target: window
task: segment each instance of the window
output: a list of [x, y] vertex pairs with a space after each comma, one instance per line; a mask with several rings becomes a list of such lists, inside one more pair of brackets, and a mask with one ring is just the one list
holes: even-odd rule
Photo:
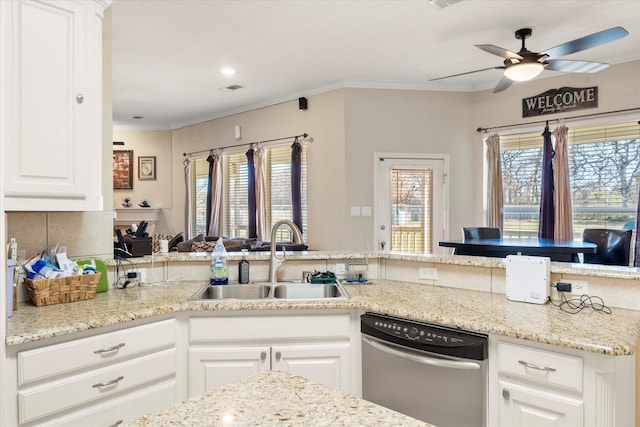
[[[637, 122], [622, 122], [603, 125], [578, 127], [569, 130], [568, 146], [571, 191], [572, 195], [574, 238], [581, 240], [584, 228], [611, 228], [616, 229], [633, 228], [635, 224], [639, 185], [640, 161], [640, 130]], [[523, 134], [501, 136], [501, 157], [503, 177], [504, 211], [504, 226], [503, 233], [505, 237], [537, 237], [541, 181], [542, 141], [541, 131]]]
[[[223, 225], [224, 235], [229, 238], [248, 238], [248, 166], [245, 152], [237, 153], [223, 154]], [[267, 223], [271, 225], [282, 219], [292, 219], [291, 182], [291, 150], [290, 145], [285, 145], [265, 148]], [[206, 206], [209, 165], [205, 158], [194, 160], [192, 166], [192, 186], [193, 190], [192, 201], [192, 209], [194, 229], [194, 234], [206, 234]], [[307, 221], [307, 187], [306, 146], [302, 144], [302, 197], [303, 235], [306, 235]], [[287, 228], [283, 227], [279, 230], [278, 241], [286, 241], [291, 240]]]
[[386, 250], [430, 254], [436, 253], [437, 243], [445, 234], [445, 204], [446, 184], [444, 178], [448, 169], [448, 157], [444, 155], [426, 155], [406, 153], [399, 157], [395, 154], [373, 153], [376, 159], [375, 178], [376, 205], [374, 219], [376, 232], [374, 237], [378, 248]]

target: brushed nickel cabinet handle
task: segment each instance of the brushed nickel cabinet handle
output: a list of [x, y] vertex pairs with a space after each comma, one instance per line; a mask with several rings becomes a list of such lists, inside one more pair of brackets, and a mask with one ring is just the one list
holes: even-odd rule
[[504, 400], [509, 400], [510, 398], [510, 394], [509, 390], [505, 388], [505, 389], [502, 390], [502, 395]]
[[77, 104], [82, 104], [84, 100], [84, 96], [82, 94], [78, 94], [76, 97], [76, 100]]
[[121, 419], [120, 419], [110, 426], [108, 427], [115, 427], [119, 425], [123, 424], [123, 420]]
[[124, 344], [126, 343], [121, 343], [111, 347], [94, 351], [94, 354], [101, 354], [118, 350], [126, 345]]
[[93, 388], [97, 388], [110, 386], [116, 384], [125, 378], [123, 377], [125, 376], [120, 376], [110, 381], [99, 383], [92, 385]]
[[556, 372], [556, 368], [532, 364], [522, 360], [519, 360], [518, 363], [525, 366], [525, 367], [537, 370], [549, 372]]

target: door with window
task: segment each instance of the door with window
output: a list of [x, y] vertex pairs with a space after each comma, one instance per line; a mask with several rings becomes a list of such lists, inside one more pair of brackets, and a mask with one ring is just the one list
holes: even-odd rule
[[376, 155], [376, 188], [375, 235], [377, 249], [427, 254], [434, 253], [440, 240], [445, 236], [445, 199], [447, 158], [443, 156], [424, 158], [408, 156]]

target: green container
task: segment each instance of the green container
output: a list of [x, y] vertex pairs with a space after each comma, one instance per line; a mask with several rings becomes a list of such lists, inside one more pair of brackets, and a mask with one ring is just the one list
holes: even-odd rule
[[336, 279], [335, 277], [331, 278], [327, 277], [317, 278], [312, 277], [310, 280], [310, 283], [315, 284], [320, 284], [333, 283], [337, 280]]
[[[96, 258], [92, 258], [96, 266], [96, 272], [100, 272], [101, 276], [96, 290], [97, 293], [104, 292], [108, 291], [109, 287], [107, 268], [105, 263], [103, 260]], [[76, 262], [79, 266], [89, 264], [91, 265], [92, 259], [84, 259], [82, 260], [76, 260]]]

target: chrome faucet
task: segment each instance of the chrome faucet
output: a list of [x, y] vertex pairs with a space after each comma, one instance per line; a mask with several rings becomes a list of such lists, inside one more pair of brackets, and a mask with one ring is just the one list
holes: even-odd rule
[[283, 219], [275, 223], [271, 230], [270, 253], [270, 266], [269, 275], [271, 283], [277, 283], [277, 272], [286, 259], [286, 250], [283, 246], [283, 254], [281, 258], [276, 255], [276, 235], [277, 231], [281, 225], [286, 225], [291, 229], [295, 243], [299, 244], [303, 243], [302, 233], [295, 223], [287, 219]]

